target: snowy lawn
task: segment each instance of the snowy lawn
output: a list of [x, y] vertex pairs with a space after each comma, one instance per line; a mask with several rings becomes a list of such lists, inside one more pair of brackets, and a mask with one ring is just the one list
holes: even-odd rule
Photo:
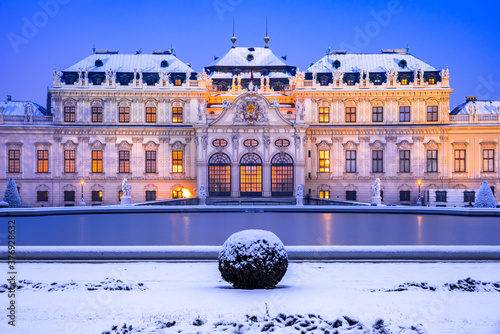
[[[18, 277], [23, 287], [17, 290], [17, 327], [7, 325], [7, 318], [3, 315], [0, 325], [0, 333], [165, 333], [258, 332], [271, 330], [275, 333], [309, 332], [352, 333], [443, 333], [463, 334], [500, 333], [500, 294], [499, 290], [500, 262], [461, 263], [373, 262], [291, 262], [285, 276], [275, 290], [236, 290], [221, 279], [216, 261], [202, 262], [133, 262], [111, 263], [18, 263]], [[5, 313], [7, 293], [3, 292], [0, 296]], [[457, 282], [469, 277], [473, 280]]]

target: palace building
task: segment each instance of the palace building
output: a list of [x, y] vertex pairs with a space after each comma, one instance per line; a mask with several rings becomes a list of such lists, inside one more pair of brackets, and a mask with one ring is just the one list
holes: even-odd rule
[[100, 50], [62, 71], [55, 70], [46, 109], [32, 102], [0, 101], [0, 150], [4, 167], [0, 172], [3, 186], [10, 177], [16, 180], [24, 206], [62, 206], [78, 205], [82, 190], [87, 205], [120, 204], [122, 178], [128, 178], [133, 202], [196, 196], [201, 186], [205, 186], [208, 197], [292, 197], [301, 183], [310, 197], [370, 202], [370, 184], [378, 177], [381, 181], [382, 203], [415, 205], [420, 190], [416, 180], [421, 180], [421, 195], [427, 194], [426, 204], [451, 206], [446, 197], [447, 192], [464, 193], [458, 205], [474, 202], [474, 195], [483, 180], [487, 180], [494, 190], [500, 185], [498, 144], [500, 139], [499, 101], [477, 101], [474, 97], [450, 111], [450, 75], [448, 69], [438, 69], [403, 50], [384, 50], [379, 54], [350, 54], [345, 51], [330, 51], [304, 72], [275, 55], [267, 45], [263, 47], [235, 47], [233, 38], [233, 47], [224, 55], [198, 72], [175, 56], [172, 50], [155, 51], [151, 54], [120, 54], [115, 50]]

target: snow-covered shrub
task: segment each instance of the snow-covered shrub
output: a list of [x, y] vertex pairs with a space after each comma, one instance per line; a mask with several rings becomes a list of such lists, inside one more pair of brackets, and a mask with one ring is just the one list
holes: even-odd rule
[[272, 232], [261, 230], [245, 230], [233, 234], [225, 242], [219, 256], [219, 269], [224, 280], [232, 284], [235, 288], [248, 289], [258, 289], [275, 287], [285, 275], [288, 265], [288, 258], [287, 253], [280, 239]]
[[496, 203], [495, 198], [489, 185], [487, 181], [483, 181], [481, 186], [478, 192], [474, 205], [475, 208], [494, 208], [496, 207]]
[[5, 208], [9, 207], [9, 203], [8, 203], [4, 201], [0, 201], [0, 208]]
[[15, 182], [13, 178], [9, 178], [5, 191], [3, 199], [4, 202], [7, 202], [9, 207], [21, 207], [21, 202], [17, 187]]

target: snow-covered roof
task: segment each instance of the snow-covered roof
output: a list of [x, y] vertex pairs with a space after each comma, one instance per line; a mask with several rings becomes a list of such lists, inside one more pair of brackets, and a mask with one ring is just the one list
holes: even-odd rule
[[450, 115], [469, 115], [473, 114], [482, 115], [498, 115], [500, 112], [500, 101], [475, 101], [471, 100], [458, 106], [451, 111]]
[[[140, 70], [143, 72], [160, 72], [164, 71], [173, 72], [194, 72], [193, 69], [173, 55], [169, 54], [93, 54], [69, 67], [64, 70], [66, 72], [76, 72], [80, 69], [92, 72], [104, 72], [110, 70], [117, 72], [134, 72], [135, 69]], [[99, 59], [104, 65], [96, 68], [95, 63]], [[161, 64], [164, 59], [168, 62], [168, 67], [161, 67]]]
[[[380, 54], [330, 54], [326, 55], [308, 68], [307, 72], [311, 72], [315, 71], [319, 73], [334, 72], [337, 70], [333, 65], [336, 60], [340, 61], [340, 66], [338, 70], [345, 73], [359, 72], [361, 70], [366, 70], [369, 72], [387, 72], [394, 68], [397, 72], [404, 71], [412, 71], [420, 69], [427, 71], [437, 71], [439, 70], [410, 54], [386, 53]], [[406, 60], [407, 66], [403, 68], [399, 67], [400, 60]]]
[[[290, 72], [283, 73], [275, 72], [270, 72], [268, 75], [270, 79], [287, 79], [291, 76], [292, 76]], [[227, 72], [214, 72], [212, 76], [213, 79], [232, 79], [233, 77], [233, 73]], [[251, 72], [241, 72], [240, 75], [242, 79], [250, 79], [251, 77]], [[255, 72], [254, 71], [253, 76], [255, 80], [260, 79], [261, 75], [262, 76], [260, 72]]]
[[[206, 67], [218, 66], [231, 67], [235, 67], [242, 66], [240, 67], [251, 66], [262, 67], [289, 66], [282, 58], [275, 55], [269, 48], [259, 47], [236, 47], [230, 49], [230, 51], [224, 56], [217, 59]], [[251, 59], [250, 55], [254, 56], [252, 60], [248, 60]]]
[[48, 115], [46, 109], [38, 104], [30, 101], [15, 101], [5, 100], [0, 102], [0, 109], [3, 109], [3, 115], [16, 116], [23, 116], [28, 113], [31, 106], [34, 116], [44, 116]]

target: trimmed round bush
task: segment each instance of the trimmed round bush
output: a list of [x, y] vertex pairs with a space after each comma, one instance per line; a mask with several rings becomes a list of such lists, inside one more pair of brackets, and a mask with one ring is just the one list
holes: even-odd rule
[[8, 203], [4, 201], [0, 201], [0, 208], [7, 208], [9, 207], [9, 203]]
[[287, 253], [280, 239], [272, 232], [261, 230], [245, 230], [233, 234], [225, 242], [222, 249], [219, 254], [219, 269], [224, 280], [232, 284], [234, 288], [245, 289], [254, 289], [273, 288], [278, 284], [285, 274], [288, 266], [288, 258]]

